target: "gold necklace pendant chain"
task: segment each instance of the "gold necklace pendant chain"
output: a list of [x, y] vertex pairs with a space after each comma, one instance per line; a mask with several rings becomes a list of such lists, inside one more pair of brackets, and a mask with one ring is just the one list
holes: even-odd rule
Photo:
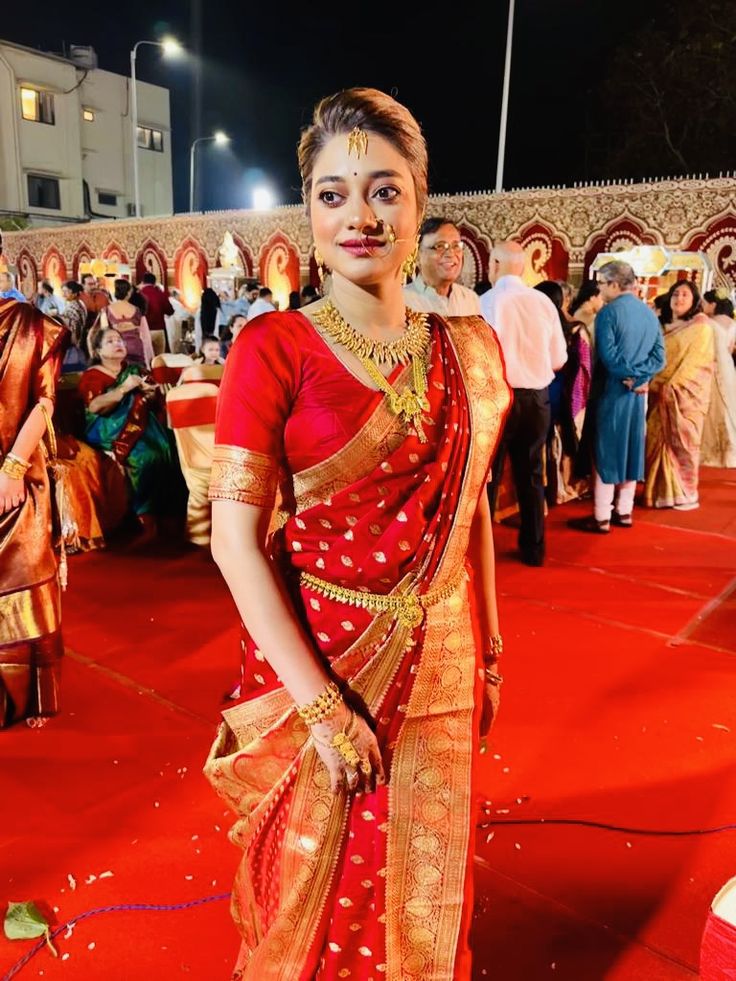
[[[313, 319], [333, 341], [340, 344], [357, 357], [369, 376], [386, 397], [391, 411], [398, 416], [403, 416], [404, 425], [413, 425], [420, 443], [428, 442], [424, 431], [422, 413], [429, 410], [430, 406], [427, 397], [427, 367], [429, 355], [430, 332], [427, 314], [406, 309], [407, 330], [401, 338], [392, 342], [375, 341], [361, 334], [345, 321], [329, 299], [326, 304], [313, 315]], [[379, 369], [376, 363], [405, 364], [411, 361], [413, 385], [399, 392], [393, 387]]]
[[419, 356], [426, 357], [429, 346], [430, 332], [427, 314], [406, 308], [405, 314], [406, 324], [406, 331], [399, 339], [389, 342], [375, 340], [360, 333], [345, 320], [329, 299], [313, 316], [314, 322], [335, 342], [341, 345], [361, 359], [368, 358], [379, 364], [389, 364], [394, 367], [397, 363], [407, 364], [410, 359]]

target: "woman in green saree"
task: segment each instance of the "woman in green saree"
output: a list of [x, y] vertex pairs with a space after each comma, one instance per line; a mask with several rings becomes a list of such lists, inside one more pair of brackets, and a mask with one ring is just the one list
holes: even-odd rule
[[127, 348], [121, 334], [114, 327], [99, 331], [93, 342], [94, 363], [83, 374], [79, 387], [86, 409], [85, 440], [91, 445], [112, 454], [125, 470], [131, 486], [133, 508], [144, 533], [148, 538], [155, 533], [156, 493], [167, 486], [165, 471], [172, 467], [172, 453], [169, 435], [155, 412], [156, 387], [148, 382], [140, 365], [126, 363]]

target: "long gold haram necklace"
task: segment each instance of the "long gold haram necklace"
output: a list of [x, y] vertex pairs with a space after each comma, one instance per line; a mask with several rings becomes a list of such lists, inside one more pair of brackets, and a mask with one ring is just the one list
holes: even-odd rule
[[[396, 416], [403, 416], [404, 425], [413, 425], [420, 443], [428, 442], [423, 427], [422, 413], [430, 408], [427, 396], [427, 367], [430, 333], [427, 315], [407, 308], [405, 313], [407, 328], [401, 338], [391, 342], [383, 342], [366, 337], [346, 322], [332, 302], [328, 300], [313, 316], [314, 322], [334, 341], [356, 356], [370, 377], [386, 397], [390, 409]], [[378, 368], [377, 364], [386, 363], [393, 366], [398, 363], [406, 364], [411, 361], [413, 385], [399, 392], [391, 385]]]

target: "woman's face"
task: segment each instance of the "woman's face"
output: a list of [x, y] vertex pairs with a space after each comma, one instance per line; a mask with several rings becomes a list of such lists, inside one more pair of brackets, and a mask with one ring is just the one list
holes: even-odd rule
[[313, 171], [310, 204], [311, 223], [316, 248], [333, 274], [361, 286], [368, 286], [400, 277], [402, 264], [415, 247], [419, 218], [414, 182], [407, 161], [390, 142], [372, 133], [368, 133], [367, 151], [359, 156], [348, 153], [348, 134], [337, 135], [328, 142], [316, 158]]
[[693, 305], [693, 296], [691, 291], [687, 285], [680, 285], [673, 290], [670, 299], [670, 304], [673, 315], [677, 318], [682, 318], [688, 313]]
[[121, 361], [125, 359], [127, 351], [124, 341], [120, 333], [116, 330], [109, 329], [105, 331], [100, 344], [99, 353], [101, 358], [113, 361]]

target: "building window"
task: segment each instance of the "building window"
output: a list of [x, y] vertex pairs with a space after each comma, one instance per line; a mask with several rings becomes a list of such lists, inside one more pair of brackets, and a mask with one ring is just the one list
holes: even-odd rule
[[27, 179], [29, 207], [53, 210], [61, 210], [59, 179], [28, 174]]
[[83, 108], [83, 120], [89, 122], [93, 122], [95, 119], [95, 112], [91, 109], [87, 108]]
[[54, 108], [54, 98], [53, 93], [26, 87], [20, 87], [22, 119], [53, 125], [55, 123]]
[[117, 206], [118, 202], [118, 198], [117, 194], [102, 191], [98, 191], [98, 198], [99, 204], [107, 206]]
[[139, 126], [137, 130], [137, 141], [138, 147], [159, 152], [163, 152], [163, 133], [157, 130]]

